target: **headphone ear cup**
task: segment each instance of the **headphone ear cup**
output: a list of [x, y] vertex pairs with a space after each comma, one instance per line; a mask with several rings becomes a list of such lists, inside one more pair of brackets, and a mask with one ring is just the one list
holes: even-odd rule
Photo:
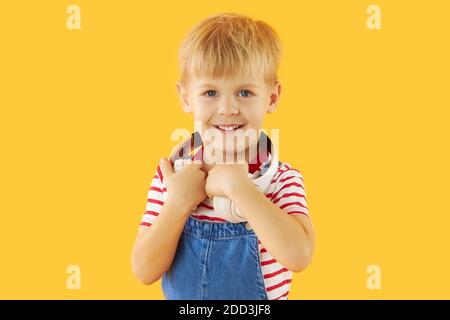
[[185, 166], [186, 164], [184, 160], [186, 159], [178, 159], [174, 161], [174, 171], [177, 172], [181, 171]]
[[247, 220], [243, 217], [240, 214], [238, 209], [235, 205], [233, 201], [231, 204], [231, 214], [235, 221], [239, 223], [240, 222], [246, 222]]
[[228, 198], [219, 196], [214, 196], [213, 199], [213, 205], [216, 216], [220, 218], [228, 221], [233, 223], [237, 223], [242, 222], [242, 217], [240, 220], [239, 217], [241, 216], [236, 216], [236, 215], [232, 201]]

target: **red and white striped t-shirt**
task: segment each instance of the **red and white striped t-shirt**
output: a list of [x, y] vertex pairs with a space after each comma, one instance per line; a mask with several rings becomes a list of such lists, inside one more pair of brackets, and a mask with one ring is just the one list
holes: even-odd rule
[[[304, 183], [302, 174], [287, 163], [279, 162], [278, 170], [274, 177], [268, 190], [265, 195], [275, 204], [277, 205], [288, 214], [292, 215], [297, 214], [302, 214], [309, 217], [306, 198]], [[260, 263], [266, 290], [269, 300], [286, 300], [288, 296], [291, 285], [292, 277], [292, 272], [288, 270], [278, 262], [267, 252], [262, 243], [258, 240], [260, 256]], [[159, 165], [150, 186], [148, 193], [146, 208], [141, 220], [140, 225], [150, 227], [158, 216], [165, 201], [167, 196], [167, 191], [162, 181], [164, 181]], [[214, 216], [214, 211], [211, 200], [207, 198], [191, 213], [191, 217], [201, 220], [218, 223], [226, 221]], [[270, 160], [270, 155], [267, 160], [256, 168], [249, 167], [249, 172], [252, 178], [260, 176], [260, 169], [267, 165]]]

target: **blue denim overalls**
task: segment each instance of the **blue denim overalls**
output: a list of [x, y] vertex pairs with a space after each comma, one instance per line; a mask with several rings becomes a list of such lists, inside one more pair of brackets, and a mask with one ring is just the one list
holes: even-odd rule
[[181, 234], [176, 254], [171, 267], [163, 276], [162, 285], [166, 299], [217, 300], [227, 299], [232, 300], [268, 300], [260, 264], [257, 237], [253, 230], [248, 230], [244, 223], [214, 223], [196, 219], [190, 215]]
[[[192, 300], [268, 300], [261, 267], [257, 236], [252, 229], [246, 227], [246, 223], [217, 223], [200, 220], [189, 216], [186, 222], [178, 244], [177, 250], [170, 269], [163, 275], [162, 284], [164, 294], [166, 299], [175, 300], [183, 299]], [[269, 168], [270, 164], [265, 162], [261, 167], [261, 175]], [[267, 138], [268, 147], [270, 151], [271, 145], [270, 139], [264, 133], [260, 139]], [[196, 156], [202, 157], [200, 151]]]

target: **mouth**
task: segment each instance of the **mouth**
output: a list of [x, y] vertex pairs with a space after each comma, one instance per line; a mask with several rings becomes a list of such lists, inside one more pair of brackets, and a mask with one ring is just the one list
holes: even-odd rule
[[246, 125], [244, 124], [226, 124], [228, 125], [222, 124], [224, 125], [211, 125], [215, 128], [221, 131], [221, 132], [228, 133], [232, 133], [239, 129], [243, 128]]

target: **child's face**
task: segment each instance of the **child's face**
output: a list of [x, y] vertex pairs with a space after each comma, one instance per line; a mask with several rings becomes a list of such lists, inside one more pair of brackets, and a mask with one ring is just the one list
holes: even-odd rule
[[[259, 131], [262, 127], [265, 113], [270, 113], [274, 111], [280, 96], [281, 88], [280, 84], [269, 86], [262, 76], [254, 78], [221, 78], [191, 77], [185, 86], [177, 82], [177, 91], [181, 99], [184, 111], [193, 113], [195, 125], [195, 130], [200, 132], [204, 141], [206, 130], [214, 130], [222, 136], [223, 143], [215, 146], [216, 151], [222, 151], [226, 153], [239, 153], [247, 149], [251, 146], [256, 146]], [[236, 135], [239, 128], [245, 131], [252, 130], [256, 133], [256, 138], [245, 142], [245, 146], [235, 145], [227, 148], [226, 139]]]

